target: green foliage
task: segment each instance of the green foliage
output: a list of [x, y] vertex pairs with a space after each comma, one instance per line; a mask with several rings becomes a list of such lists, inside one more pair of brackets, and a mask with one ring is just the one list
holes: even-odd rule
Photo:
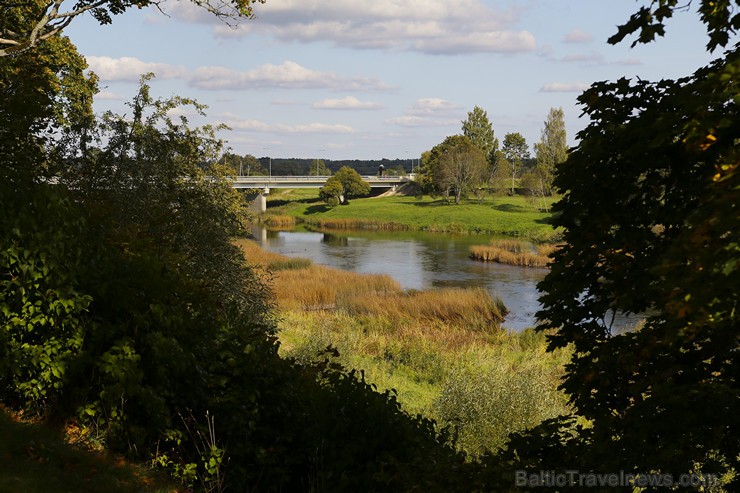
[[519, 133], [507, 133], [504, 138], [502, 149], [503, 156], [509, 164], [509, 169], [511, 173], [511, 193], [514, 194], [515, 181], [524, 163], [524, 160], [529, 159], [530, 156], [526, 139]]
[[[617, 33], [609, 38], [608, 43], [617, 44], [629, 35], [637, 34], [637, 39], [631, 43], [633, 47], [639, 43], [648, 43], [654, 41], [656, 36], [663, 36], [665, 32], [665, 23], [677, 11], [688, 10], [691, 2], [686, 4], [677, 0], [653, 0], [649, 7], [642, 7], [625, 23], [619, 26]], [[702, 21], [706, 26], [709, 37], [707, 49], [712, 52], [718, 47], [725, 47], [730, 41], [730, 35], [736, 33], [740, 30], [740, 14], [736, 10], [740, 2], [731, 0], [700, 0], [698, 12]]]
[[92, 95], [97, 89], [97, 79], [94, 75], [86, 76], [87, 64], [67, 38], [55, 37], [43, 43], [35, 50], [11, 57], [0, 57], [0, 119], [3, 123], [0, 127], [0, 159], [3, 165], [0, 171], [3, 180], [17, 180], [22, 176], [25, 181], [36, 179], [40, 176], [50, 177], [59, 171], [54, 169], [56, 161], [50, 154], [52, 149], [45, 147], [46, 140], [54, 138], [60, 139], [60, 147], [74, 148], [78, 152], [85, 152], [90, 138], [86, 132], [92, 121]]
[[[66, 3], [69, 10], [64, 9], [66, 0], [31, 0], [16, 3], [3, 10], [0, 20], [0, 57], [23, 53], [36, 47], [59, 34], [77, 17], [84, 14], [90, 14], [101, 24], [111, 24], [113, 15], [118, 15], [133, 7], [141, 8], [159, 4], [156, 0], [78, 0]], [[192, 0], [194, 4], [223, 20], [234, 20], [244, 17], [252, 17], [252, 0], [232, 0], [221, 2], [210, 0]]]
[[324, 187], [320, 189], [319, 196], [331, 206], [342, 205], [348, 205], [351, 198], [366, 196], [370, 193], [370, 187], [369, 183], [365, 182], [357, 172], [348, 166], [344, 166], [334, 175], [328, 179]]
[[249, 154], [242, 156], [227, 152], [218, 160], [218, 163], [224, 165], [227, 169], [227, 173], [233, 176], [245, 176], [266, 175], [267, 171], [263, 167], [259, 161], [253, 156]]
[[554, 176], [555, 167], [567, 159], [567, 142], [563, 108], [551, 108], [541, 133], [541, 141], [534, 145], [536, 157], [536, 166], [529, 179], [530, 183], [525, 187], [530, 189], [532, 194], [541, 197], [552, 195], [552, 183]]
[[68, 368], [80, 354], [87, 325], [85, 316], [91, 301], [90, 297], [80, 290], [73, 273], [79, 266], [83, 243], [67, 241], [68, 235], [77, 236], [82, 232], [83, 222], [76, 216], [77, 210], [63, 195], [48, 187], [22, 190], [23, 207], [17, 207], [20, 197], [8, 190], [8, 183], [1, 187], [4, 206], [0, 215], [0, 229], [7, 232], [0, 240], [0, 390], [0, 399], [17, 404], [23, 403], [40, 413], [56, 402], [67, 378]]
[[469, 112], [466, 120], [462, 121], [462, 127], [463, 135], [469, 138], [473, 144], [481, 150], [489, 162], [491, 162], [499, 145], [498, 139], [495, 138], [491, 123], [486, 112], [482, 108], [475, 106], [473, 110]]
[[[379, 394], [354, 373], [325, 363], [306, 368], [278, 358], [272, 309], [265, 281], [245, 264], [231, 237], [243, 231], [245, 203], [224, 178], [226, 170], [215, 162], [222, 148], [211, 127], [191, 128], [186, 119], [172, 120], [167, 113], [182, 104], [201, 106], [185, 98], [152, 99], [146, 76], [131, 104], [131, 118], [106, 113], [97, 127], [60, 126], [58, 141], [41, 134], [45, 126], [31, 119], [26, 130], [40, 150], [31, 154], [12, 144], [22, 133], [4, 121], [0, 224], [4, 231], [0, 261], [0, 398], [5, 406], [29, 410], [55, 424], [73, 419], [108, 447], [144, 459], [153, 458], [187, 482], [225, 486], [235, 490], [296, 491], [320, 480], [324, 485], [358, 485], [377, 490], [407, 490], [452, 482], [446, 471], [463, 462], [427, 420], [414, 419], [400, 410], [393, 396]], [[97, 137], [95, 151], [83, 152], [67, 144], [84, 132]], [[39, 184], [44, 175], [36, 164], [46, 157], [57, 173], [54, 185]], [[208, 415], [218, 423], [185, 420], [181, 417]], [[43, 105], [44, 91], [30, 91], [37, 98], [27, 103]], [[39, 119], [55, 123], [53, 112], [39, 112]]]
[[503, 365], [483, 369], [458, 367], [451, 372], [435, 404], [435, 409], [441, 421], [456, 424], [458, 428], [457, 443], [460, 448], [475, 456], [504, 448], [510, 433], [523, 431], [539, 424], [543, 421], [570, 412], [562, 395], [557, 390], [553, 372], [533, 359], [525, 363], [507, 367]]
[[331, 176], [332, 172], [326, 165], [325, 161], [322, 159], [317, 159], [309, 166], [308, 175], [311, 176]]
[[435, 192], [443, 194], [448, 197], [451, 193], [454, 197], [455, 204], [459, 204], [463, 196], [478, 188], [486, 173], [486, 159], [484, 153], [467, 137], [463, 135], [448, 136], [442, 143], [434, 147], [424, 165], [423, 172], [425, 176], [424, 180], [430, 184]]
[[344, 190], [341, 183], [337, 180], [329, 179], [323, 187], [319, 191], [319, 198], [326, 202], [329, 206], [334, 207], [340, 205]]
[[[549, 275], [541, 284], [543, 308], [537, 317], [559, 330], [551, 339], [551, 348], [571, 346], [576, 350], [563, 385], [578, 413], [593, 424], [587, 429], [574, 428], [566, 421], [552, 423], [536, 434], [561, 433], [571, 436], [561, 446], [544, 449], [530, 436], [530, 449], [520, 443], [519, 456], [541, 457], [546, 468], [565, 460], [572, 468], [634, 471], [729, 473], [740, 469], [740, 431], [736, 417], [740, 411], [738, 312], [740, 277], [739, 161], [740, 121], [740, 45], [715, 61], [686, 78], [656, 82], [623, 80], [597, 83], [578, 98], [592, 122], [579, 134], [580, 142], [563, 165], [559, 166], [555, 184], [565, 195], [556, 206], [556, 224], [565, 228], [565, 246], [557, 253]], [[642, 10], [632, 21], [631, 31], [640, 30], [642, 37], [661, 31], [670, 11], [648, 20]], [[621, 334], [613, 324], [613, 315], [620, 312], [642, 314], [647, 318], [642, 329]], [[723, 39], [710, 24], [710, 47]], [[727, 490], [737, 490], [737, 475]], [[727, 23], [723, 34], [730, 34], [734, 28]], [[702, 10], [715, 3], [702, 1]]]

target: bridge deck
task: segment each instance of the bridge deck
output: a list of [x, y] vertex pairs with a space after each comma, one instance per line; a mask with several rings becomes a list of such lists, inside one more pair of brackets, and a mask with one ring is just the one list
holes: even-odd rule
[[[231, 177], [234, 188], [319, 188], [323, 187], [330, 176], [235, 176]], [[372, 188], [392, 188], [414, 179], [408, 176], [400, 177], [390, 177], [362, 176], [362, 179], [368, 182]]]

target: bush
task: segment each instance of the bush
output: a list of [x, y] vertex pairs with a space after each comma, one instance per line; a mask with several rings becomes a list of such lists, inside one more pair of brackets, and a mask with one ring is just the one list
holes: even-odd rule
[[435, 404], [435, 408], [441, 420], [457, 425], [458, 446], [475, 455], [481, 455], [488, 451], [494, 452], [504, 447], [510, 433], [522, 431], [539, 424], [544, 420], [555, 417], [568, 411], [563, 395], [555, 390], [557, 377], [544, 366], [529, 362], [510, 366], [501, 365], [494, 368], [474, 368], [460, 367], [455, 369], [448, 378], [441, 395]]

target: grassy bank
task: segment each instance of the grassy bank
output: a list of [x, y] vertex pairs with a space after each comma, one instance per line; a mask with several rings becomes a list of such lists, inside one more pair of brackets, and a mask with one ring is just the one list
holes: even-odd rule
[[270, 271], [280, 312], [279, 334], [282, 355], [306, 362], [314, 360], [329, 346], [338, 348], [340, 363], [361, 370], [380, 390], [395, 389], [405, 410], [432, 418], [443, 424], [458, 427], [460, 447], [473, 455], [503, 446], [507, 433], [537, 424], [542, 420], [567, 411], [566, 399], [556, 389], [569, 355], [567, 351], [546, 353], [544, 335], [528, 330], [521, 333], [511, 333], [499, 328], [504, 309], [483, 290], [438, 290], [405, 292], [388, 276], [355, 274], [315, 265], [277, 271], [269, 268], [281, 256], [265, 252], [252, 242], [242, 242], [247, 258]]
[[291, 191], [276, 191], [271, 197], [264, 220], [282, 224], [290, 217], [318, 228], [333, 229], [421, 230], [430, 232], [487, 234], [529, 239], [537, 242], [551, 241], [559, 235], [548, 223], [551, 214], [539, 211], [522, 196], [505, 196], [489, 198], [481, 203], [471, 200], [464, 201], [458, 205], [449, 204], [445, 200], [426, 197], [419, 199], [409, 196], [396, 196], [355, 199], [348, 205], [331, 208], [319, 200], [313, 190], [313, 197], [306, 191]]

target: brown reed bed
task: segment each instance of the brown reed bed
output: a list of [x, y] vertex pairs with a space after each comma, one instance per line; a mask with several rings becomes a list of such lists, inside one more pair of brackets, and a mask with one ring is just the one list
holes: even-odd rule
[[357, 298], [384, 293], [402, 293], [400, 285], [389, 276], [378, 274], [361, 274], [339, 270], [323, 266], [314, 265], [307, 269], [282, 271], [275, 274], [274, 290], [279, 306], [286, 309], [318, 310], [325, 309], [336, 309], [340, 300], [348, 298]]
[[425, 291], [413, 291], [398, 293], [371, 293], [361, 297], [351, 297], [345, 300], [344, 307], [347, 312], [354, 315], [377, 316], [395, 320], [418, 321], [428, 322], [439, 321], [447, 324], [483, 330], [491, 328], [498, 328], [503, 321], [507, 310], [501, 301], [490, 296], [487, 290], [480, 288], [467, 289], [457, 288]]
[[284, 310], [312, 311], [323, 310], [340, 311], [350, 315], [408, 323], [447, 324], [474, 330], [485, 331], [500, 327], [507, 311], [502, 302], [481, 288], [465, 289], [460, 288], [422, 291], [404, 291], [397, 282], [387, 275], [354, 273], [312, 264], [304, 259], [296, 259], [263, 250], [254, 242], [249, 240], [237, 240], [237, 245], [241, 247], [249, 263], [272, 272], [273, 292], [279, 307]]
[[269, 214], [265, 214], [259, 217], [260, 222], [268, 226], [273, 227], [292, 227], [296, 225], [298, 221], [296, 217], [287, 215]]
[[487, 245], [475, 245], [470, 247], [470, 257], [476, 260], [496, 262], [509, 265], [532, 267], [546, 267], [551, 260], [551, 256], [560, 246], [552, 244], [543, 244], [534, 246], [527, 242], [512, 240], [493, 240]]
[[409, 225], [393, 222], [385, 222], [372, 220], [354, 219], [303, 219], [304, 223], [320, 229], [337, 230], [368, 230], [391, 231], [404, 231], [412, 229]]

